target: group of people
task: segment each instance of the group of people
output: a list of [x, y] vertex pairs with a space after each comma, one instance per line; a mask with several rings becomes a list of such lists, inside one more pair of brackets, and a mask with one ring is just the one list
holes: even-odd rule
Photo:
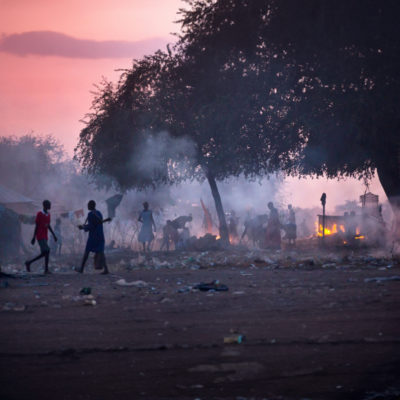
[[274, 249], [280, 249], [282, 239], [281, 230], [284, 230], [285, 234], [284, 239], [288, 240], [289, 245], [294, 245], [297, 237], [297, 229], [295, 213], [292, 205], [288, 204], [288, 212], [287, 223], [283, 224], [282, 225], [278, 211], [272, 202], [268, 202], [269, 215], [265, 214], [259, 215], [253, 218], [248, 217], [244, 224], [244, 230], [241, 237], [241, 241], [247, 235], [248, 239], [252, 241], [254, 245], [258, 245], [263, 248]]
[[[89, 200], [88, 205], [89, 212], [84, 224], [77, 227], [80, 229], [90, 233], [89, 234], [80, 268], [75, 269], [77, 272], [82, 273], [89, 256], [90, 252], [95, 253], [94, 264], [96, 269], [102, 269], [102, 274], [108, 274], [108, 269], [104, 253], [104, 248], [105, 242], [103, 228], [103, 223], [111, 219], [103, 219], [101, 212], [96, 209], [96, 204], [94, 200]], [[59, 242], [56, 234], [57, 230], [53, 230], [51, 226], [51, 216], [49, 211], [51, 210], [51, 202], [48, 200], [43, 200], [43, 209], [37, 213], [35, 221], [35, 227], [31, 244], [34, 245], [36, 240], [40, 248], [40, 254], [32, 259], [25, 262], [26, 270], [30, 272], [31, 264], [43, 257], [45, 261], [44, 270], [46, 274], [50, 273], [49, 266], [49, 262], [50, 248], [48, 242], [48, 230], [51, 233], [55, 243]], [[56, 226], [60, 224], [56, 222]]]
[[[296, 239], [296, 223], [294, 210], [290, 204], [288, 208], [289, 212], [288, 222], [285, 226], [281, 224], [278, 211], [272, 202], [268, 202], [269, 216], [259, 216], [245, 221], [245, 229], [242, 235], [241, 240], [247, 234], [254, 242], [257, 235], [262, 247], [277, 249], [281, 247], [281, 228], [287, 232], [285, 238], [289, 240], [289, 243], [294, 244]], [[83, 273], [87, 261], [90, 253], [94, 252], [94, 269], [102, 270], [102, 274], [108, 274], [109, 272], [104, 252], [105, 244], [103, 225], [106, 221], [111, 221], [111, 218], [104, 219], [100, 211], [96, 209], [96, 204], [95, 200], [90, 200], [87, 206], [89, 211], [85, 223], [77, 228], [89, 233], [88, 238], [80, 267], [75, 269], [78, 273]], [[45, 262], [44, 273], [50, 273], [49, 262], [50, 248], [48, 242], [48, 230], [52, 235], [55, 244], [61, 238], [60, 227], [60, 222], [57, 218], [55, 230], [51, 226], [51, 204], [50, 200], [44, 200], [42, 210], [36, 214], [34, 234], [31, 242], [33, 246], [37, 240], [40, 250], [40, 254], [25, 262], [26, 269], [29, 273], [31, 264], [43, 257]], [[186, 223], [192, 221], [192, 215], [179, 217], [172, 221], [168, 220], [163, 229], [163, 241], [160, 249], [169, 250], [171, 242], [175, 245], [175, 249], [183, 248], [184, 239], [188, 239], [190, 235]], [[148, 252], [156, 231], [156, 226], [152, 212], [149, 208], [148, 202], [144, 202], [138, 221], [142, 223], [138, 238], [143, 247], [143, 252]], [[239, 220], [232, 210], [229, 221], [229, 230], [231, 235], [238, 239], [237, 226]], [[61, 251], [61, 246], [56, 246], [57, 250]]]
[[[91, 252], [94, 253], [94, 267], [98, 270], [102, 270], [101, 274], [108, 274], [109, 272], [104, 252], [105, 248], [105, 240], [103, 226], [105, 222], [111, 221], [111, 218], [103, 219], [102, 213], [96, 209], [96, 201], [90, 200], [87, 206], [89, 211], [84, 225], [78, 225], [79, 229], [89, 233], [84, 253], [80, 267], [75, 269], [76, 272], [83, 273], [87, 261]], [[34, 245], [36, 240], [40, 249], [39, 255], [25, 262], [26, 271], [31, 272], [31, 264], [40, 259], [44, 258], [45, 263], [44, 270], [46, 274], [50, 273], [49, 264], [50, 247], [48, 243], [49, 236], [48, 232], [52, 233], [53, 241], [57, 244], [61, 235], [60, 230], [60, 223], [57, 218], [55, 229], [52, 229], [50, 212], [52, 203], [48, 200], [43, 200], [43, 209], [37, 213], [35, 221], [35, 227], [31, 244]], [[151, 210], [149, 210], [149, 205], [146, 201], [143, 205], [143, 210], [140, 214], [138, 220], [143, 224], [139, 236], [139, 240], [143, 246], [143, 251], [149, 251], [151, 242], [154, 238], [153, 227], [156, 232], [156, 227]], [[61, 246], [57, 246], [56, 249], [61, 250]]]

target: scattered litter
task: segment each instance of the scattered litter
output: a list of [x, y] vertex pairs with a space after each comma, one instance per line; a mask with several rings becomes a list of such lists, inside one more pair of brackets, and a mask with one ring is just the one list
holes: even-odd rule
[[224, 337], [223, 341], [225, 345], [226, 344], [240, 344], [245, 340], [245, 336], [238, 334], [240, 335], [232, 335]]
[[80, 294], [83, 295], [90, 295], [91, 293], [91, 288], [89, 287], [85, 287], [81, 289]]
[[380, 277], [368, 278], [364, 279], [364, 282], [367, 283], [371, 282], [375, 282], [380, 283], [378, 282], [393, 281], [400, 281], [400, 276], [392, 276], [390, 277]]
[[178, 293], [186, 293], [192, 291], [192, 287], [190, 286], [187, 286], [183, 287], [177, 290]]
[[232, 293], [234, 294], [232, 295], [242, 295], [246, 293], [243, 291], [236, 291]]
[[24, 305], [19, 305], [21, 306], [15, 306], [13, 309], [13, 311], [22, 312], [20, 311], [25, 311], [26, 308], [28, 308]]
[[93, 295], [86, 295], [84, 299], [84, 303], [82, 304], [87, 305], [97, 306], [95, 305], [97, 304], [96, 300], [95, 300]]
[[336, 263], [325, 263], [327, 264], [323, 264], [322, 267], [323, 268], [331, 268], [336, 267]]
[[124, 279], [122, 278], [114, 283], [120, 286], [130, 286], [134, 287], [143, 288], [148, 286], [148, 283], [145, 282], [140, 280], [136, 281], [128, 282]]
[[202, 291], [208, 291], [212, 290], [217, 291], [227, 291], [229, 290], [228, 286], [225, 285], [220, 283], [218, 280], [215, 280], [210, 283], [201, 283], [197, 285], [194, 286], [194, 288], [199, 290]]
[[169, 303], [173, 302], [173, 300], [169, 298], [163, 298], [161, 301], [161, 303]]
[[17, 304], [10, 302], [6, 302], [8, 303], [5, 303], [2, 309], [4, 311], [13, 311], [20, 312], [25, 311], [27, 307], [24, 305], [15, 305]]

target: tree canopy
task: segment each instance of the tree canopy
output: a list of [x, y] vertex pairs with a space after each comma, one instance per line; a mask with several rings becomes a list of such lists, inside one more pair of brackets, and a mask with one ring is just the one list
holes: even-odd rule
[[[181, 30], [177, 44], [172, 51], [160, 52], [134, 62], [133, 68], [123, 74], [116, 90], [107, 85], [95, 100], [95, 109], [81, 135], [77, 156], [90, 171], [106, 173], [128, 187], [140, 187], [151, 184], [171, 182], [187, 177], [214, 181], [241, 174], [255, 176], [282, 169], [289, 174], [310, 174], [336, 176], [370, 176], [377, 169], [382, 184], [392, 204], [400, 207], [400, 146], [398, 102], [399, 95], [400, 39], [397, 17], [400, 3], [394, 0], [379, 2], [372, 0], [340, 0], [333, 2], [325, 0], [188, 0], [189, 8], [181, 11]], [[139, 168], [133, 168], [130, 160], [144, 138], [166, 129], [173, 138], [189, 137], [193, 145], [193, 155], [166, 153], [155, 173], [144, 179]], [[170, 166], [176, 162], [186, 160], [184, 173], [172, 174]]]

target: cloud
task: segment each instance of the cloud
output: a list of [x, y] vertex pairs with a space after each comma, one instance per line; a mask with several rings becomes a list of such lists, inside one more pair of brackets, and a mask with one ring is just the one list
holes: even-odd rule
[[103, 58], [132, 58], [156, 51], [156, 50], [166, 46], [168, 40], [161, 38], [154, 38], [137, 41], [99, 41], [75, 38], [61, 33], [49, 31], [33, 31], [16, 34], [3, 35], [0, 39], [0, 51], [15, 55], [24, 56], [31, 55], [94, 59]]

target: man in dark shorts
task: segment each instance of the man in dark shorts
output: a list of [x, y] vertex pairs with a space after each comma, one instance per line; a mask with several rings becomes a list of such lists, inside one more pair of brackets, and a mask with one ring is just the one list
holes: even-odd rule
[[36, 239], [40, 247], [41, 253], [36, 257], [31, 260], [25, 261], [26, 270], [30, 273], [30, 265], [34, 262], [43, 257], [45, 258], [45, 273], [50, 273], [48, 266], [49, 260], [50, 249], [48, 243], [48, 229], [52, 234], [55, 242], [57, 242], [57, 238], [54, 232], [51, 227], [50, 223], [51, 217], [49, 212], [48, 212], [51, 208], [51, 202], [48, 200], [43, 200], [43, 210], [38, 212], [36, 217], [34, 234], [30, 244], [34, 245]]
[[80, 229], [90, 233], [89, 234], [84, 254], [80, 268], [75, 270], [80, 273], [83, 273], [84, 268], [90, 252], [94, 252], [95, 256], [94, 261], [95, 269], [103, 269], [102, 274], [108, 274], [108, 269], [104, 253], [105, 241], [103, 229], [103, 223], [112, 219], [109, 218], [103, 221], [103, 217], [100, 211], [96, 210], [96, 204], [94, 200], [90, 200], [88, 203], [88, 207], [89, 213], [85, 224], [78, 227]]

